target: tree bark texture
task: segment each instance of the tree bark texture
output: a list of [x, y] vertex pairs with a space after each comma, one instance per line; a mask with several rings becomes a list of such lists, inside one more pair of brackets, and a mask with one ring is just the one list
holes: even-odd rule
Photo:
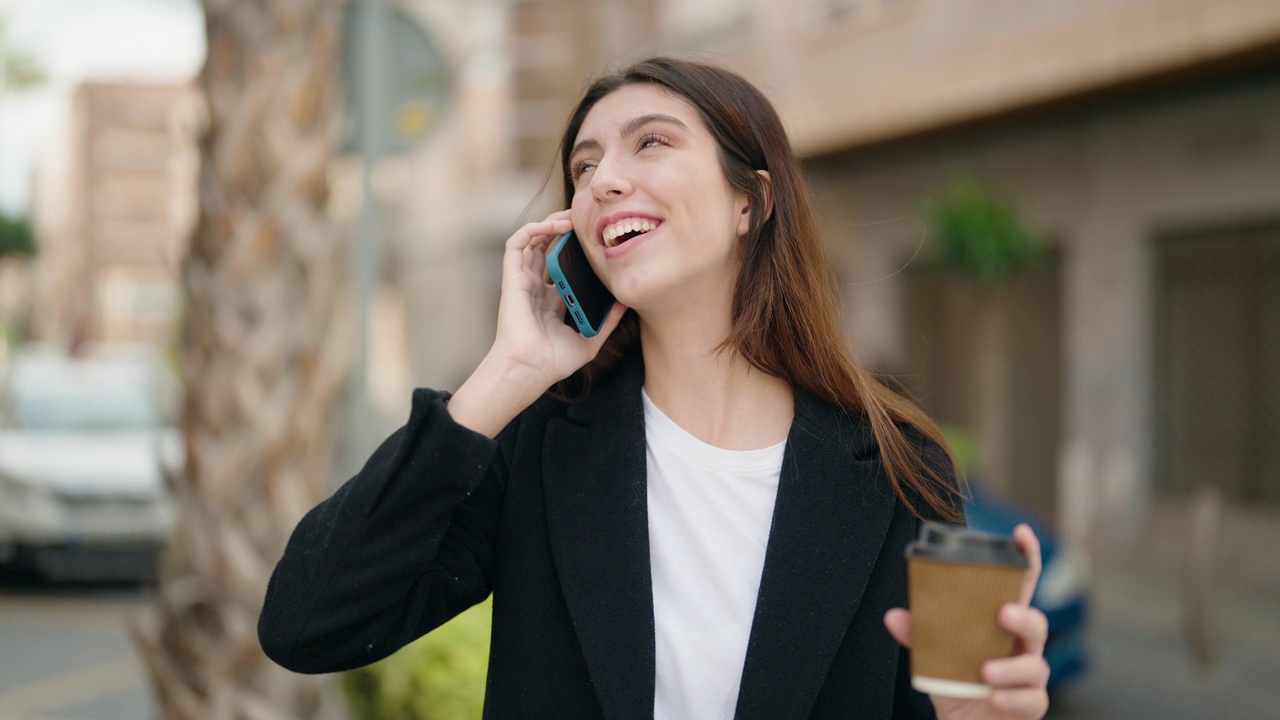
[[345, 234], [327, 216], [329, 162], [340, 133], [341, 3], [337, 0], [204, 0], [209, 54], [199, 79], [207, 101], [207, 128], [201, 139], [200, 213], [182, 269], [185, 307], [180, 354], [185, 393], [180, 422], [187, 449], [185, 465], [169, 478], [179, 507], [176, 529], [162, 561], [155, 611], [135, 623], [134, 633], [154, 686], [162, 716], [174, 720], [255, 720], [341, 717], [342, 709], [333, 682], [290, 674], [264, 658], [255, 631], [268, 577], [293, 526], [329, 487], [336, 404], [350, 368], [353, 343]]

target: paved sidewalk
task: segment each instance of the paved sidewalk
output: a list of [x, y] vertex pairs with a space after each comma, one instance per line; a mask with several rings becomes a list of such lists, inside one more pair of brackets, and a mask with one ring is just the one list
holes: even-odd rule
[[1215, 595], [1216, 663], [1209, 669], [1198, 668], [1192, 659], [1184, 626], [1184, 594], [1177, 577], [1141, 569], [1099, 569], [1093, 598], [1095, 614], [1089, 641], [1094, 664], [1085, 678], [1053, 701], [1050, 718], [1061, 720], [1256, 720], [1280, 717], [1280, 597], [1260, 591], [1223, 588]]

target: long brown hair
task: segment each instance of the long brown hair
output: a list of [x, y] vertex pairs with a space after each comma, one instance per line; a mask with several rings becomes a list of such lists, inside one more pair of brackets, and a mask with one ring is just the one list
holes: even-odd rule
[[[947, 480], [955, 468], [939, 427], [914, 403], [890, 389], [856, 363], [843, 343], [835, 292], [803, 174], [776, 111], [762, 93], [742, 77], [713, 65], [657, 56], [593, 81], [573, 112], [561, 140], [561, 160], [566, 208], [571, 205], [574, 189], [569, 163], [571, 150], [587, 114], [600, 99], [625, 85], [653, 83], [681, 96], [695, 108], [718, 143], [721, 167], [731, 186], [751, 198], [750, 228], [744, 239], [742, 262], [734, 293], [730, 334], [722, 346], [741, 354], [755, 368], [788, 381], [845, 410], [866, 415], [878, 442], [886, 472], [898, 496], [919, 516], [924, 509], [909, 496], [913, 495], [940, 517], [958, 522], [960, 490]], [[585, 393], [592, 381], [639, 348], [638, 318], [631, 310], [594, 360], [561, 384], [556, 391], [569, 397]], [[923, 438], [942, 450], [927, 458]], [[767, 182], [757, 171], [769, 172]]]

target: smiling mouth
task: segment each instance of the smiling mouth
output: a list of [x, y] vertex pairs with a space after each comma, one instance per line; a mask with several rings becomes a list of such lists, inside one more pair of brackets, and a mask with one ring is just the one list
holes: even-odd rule
[[620, 246], [628, 241], [645, 234], [649, 231], [632, 231], [616, 237], [611, 240], [606, 240], [605, 244], [607, 248], [612, 248]]
[[637, 221], [625, 222], [606, 229], [603, 239], [606, 248], [612, 248], [617, 247], [633, 239], [646, 234], [656, 228], [660, 224], [646, 219]]

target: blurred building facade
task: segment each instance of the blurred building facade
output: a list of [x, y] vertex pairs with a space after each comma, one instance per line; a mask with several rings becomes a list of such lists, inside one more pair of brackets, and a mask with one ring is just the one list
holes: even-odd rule
[[[902, 376], [939, 418], [974, 429], [981, 440], [983, 482], [1061, 522], [1068, 534], [1121, 553], [1137, 545], [1150, 513], [1162, 499], [1180, 497], [1199, 484], [1219, 485], [1241, 506], [1264, 507], [1280, 519], [1280, 290], [1280, 122], [1280, 5], [1250, 1], [1094, 0], [1072, 3], [977, 0], [962, 3], [884, 2], [811, 2], [808, 15], [789, 3], [741, 3], [699, 47], [710, 48], [771, 90], [807, 163], [844, 284], [851, 335], [871, 364]], [[964, 283], [919, 271], [908, 265], [923, 240], [918, 225], [885, 219], [919, 216], [923, 199], [938, 194], [956, 171], [976, 173], [1010, 198], [1051, 243], [1051, 261], [984, 299]], [[995, 361], [974, 344], [991, 321], [997, 322]]]
[[[806, 162], [846, 300], [848, 330], [868, 363], [903, 380], [940, 419], [973, 429], [983, 446], [982, 481], [1057, 520], [1068, 534], [1098, 547], [1133, 549], [1161, 498], [1178, 498], [1200, 483], [1220, 484], [1240, 506], [1258, 507], [1258, 527], [1280, 526], [1280, 336], [1276, 261], [1280, 208], [1280, 5], [1256, 0], [972, 0], [944, 4], [927, 0], [672, 0], [635, 3], [540, 0], [482, 3], [470, 12], [490, 14], [489, 35], [463, 34], [440, 11], [452, 2], [411, 2], [448, 47], [460, 80], [452, 116], [404, 172], [413, 207], [399, 210], [397, 249], [415, 382], [453, 386], [462, 381], [492, 338], [501, 243], [520, 221], [539, 218], [560, 201], [553, 165], [556, 136], [590, 72], [619, 66], [647, 51], [674, 52], [723, 63], [757, 82], [773, 98]], [[1050, 243], [1050, 261], [984, 297], [962, 280], [937, 277], [909, 263], [927, 242], [919, 219], [921, 204], [960, 170], [976, 174], [1011, 200]], [[979, 316], [994, 324], [1001, 347], [992, 355], [973, 348]], [[552, 176], [540, 202], [530, 203], [549, 172]]]
[[[1132, 551], [1152, 527], [1176, 534], [1178, 523], [1155, 522], [1152, 515], [1201, 484], [1217, 484], [1247, 513], [1249, 540], [1226, 562], [1241, 573], [1280, 578], [1280, 561], [1246, 547], [1280, 539], [1280, 125], [1280, 5], [1264, 0], [970, 0], [943, 3], [926, 0], [404, 0], [399, 7], [421, 26], [452, 67], [449, 102], [415, 152], [379, 162], [373, 177], [386, 235], [385, 286], [374, 301], [368, 381], [385, 426], [405, 417], [411, 384], [453, 388], [463, 381], [493, 341], [503, 241], [519, 226], [562, 206], [554, 156], [563, 122], [590, 76], [657, 50], [710, 60], [741, 71], [772, 97], [806, 163], [845, 300], [847, 328], [857, 351], [871, 366], [900, 378], [940, 420], [971, 429], [982, 445], [982, 482], [1057, 521], [1066, 534], [1097, 548]], [[190, 88], [113, 84], [83, 88], [61, 160], [43, 165], [34, 210], [43, 250], [37, 331], [47, 337], [137, 338], [169, 331], [176, 260], [195, 208], [192, 131], [199, 109]], [[1007, 197], [1050, 242], [1049, 261], [991, 292], [923, 269], [913, 260], [928, 247], [919, 211], [958, 172], [974, 173]], [[358, 173], [342, 158], [335, 163], [334, 217], [352, 223], [360, 202]]]
[[[455, 387], [466, 378], [493, 339], [503, 243], [520, 223], [540, 219], [560, 205], [559, 183], [551, 174], [563, 121], [592, 72], [616, 57], [635, 53], [658, 35], [659, 4], [651, 1], [597, 0], [488, 0], [476, 3], [453, 0], [408, 0], [402, 7], [416, 18], [453, 64], [453, 91], [449, 109], [422, 148], [403, 162], [392, 162], [384, 200], [391, 216], [389, 265], [392, 284], [404, 300], [412, 340], [407, 349], [416, 382]], [[404, 393], [390, 393], [383, 407], [408, 401]]]
[[168, 343], [179, 317], [179, 265], [197, 208], [195, 182], [198, 159], [194, 139], [200, 115], [200, 100], [194, 86], [135, 82], [86, 82], [77, 87], [64, 133], [47, 147], [36, 172], [32, 196], [32, 218], [40, 244], [32, 324], [33, 335], [39, 340], [72, 346], [88, 341]]

